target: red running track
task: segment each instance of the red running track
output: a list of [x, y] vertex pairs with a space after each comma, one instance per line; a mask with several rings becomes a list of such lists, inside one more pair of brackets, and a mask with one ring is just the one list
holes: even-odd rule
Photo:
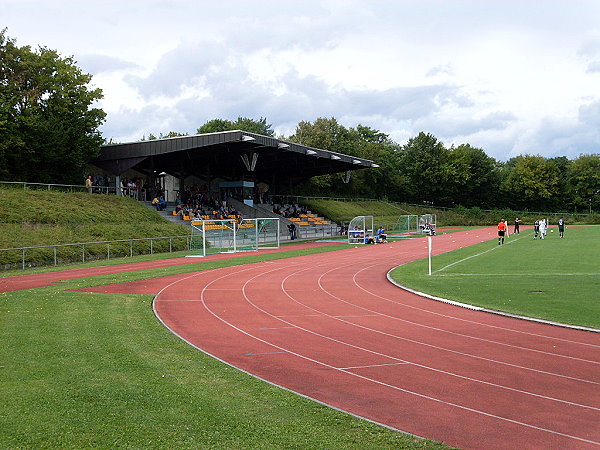
[[[30, 274], [0, 277], [0, 292], [7, 292], [49, 286], [70, 279], [82, 278], [126, 272], [143, 271], [151, 269], [184, 265], [200, 264], [207, 261], [238, 258], [245, 255], [237, 254], [217, 254], [208, 256], [204, 258], [188, 258], [182, 257], [152, 261], [146, 261], [113, 265], [62, 270], [34, 274]], [[261, 254], [309, 248], [329, 244], [307, 243], [303, 243], [295, 245], [282, 247], [278, 249], [261, 250]]]
[[[463, 448], [598, 448], [600, 444], [600, 334], [514, 319], [428, 300], [395, 287], [386, 280], [386, 273], [393, 267], [426, 255], [425, 239], [407, 241], [202, 272], [173, 279], [155, 297], [155, 311], [160, 320], [182, 339], [231, 365], [287, 389], [387, 426]], [[494, 228], [436, 236], [436, 253], [494, 238]]]
[[[86, 289], [98, 292], [123, 292], [156, 293], [154, 305], [158, 318], [181, 338], [205, 352], [258, 377], [321, 402], [393, 428], [464, 448], [598, 448], [600, 444], [600, 335], [474, 311], [422, 298], [389, 284], [385, 274], [394, 266], [426, 256], [425, 239], [417, 239], [385, 245], [367, 246], [334, 252]], [[41, 286], [69, 278], [197, 262], [189, 257], [170, 260], [4, 278], [0, 280], [0, 291]], [[434, 240], [435, 254], [496, 237], [494, 228], [436, 236]]]

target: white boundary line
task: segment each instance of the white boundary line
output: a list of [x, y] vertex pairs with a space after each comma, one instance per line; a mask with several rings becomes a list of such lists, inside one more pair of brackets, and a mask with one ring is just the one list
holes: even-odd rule
[[391, 272], [396, 269], [394, 267], [387, 272], [387, 278], [389, 282], [402, 289], [422, 297], [433, 300], [469, 309], [498, 315], [513, 318], [551, 325], [572, 329], [598, 333], [600, 333], [600, 329], [586, 327], [567, 324], [526, 316], [518, 315], [500, 311], [488, 309], [440, 297], [435, 296], [419, 291], [412, 289], [397, 282], [391, 277]]
[[[502, 247], [502, 245], [495, 245], [495, 246], [491, 248], [479, 253], [462, 259], [454, 262], [432, 272], [434, 274], [441, 271], [465, 261], [482, 255], [494, 250]], [[508, 245], [521, 239], [525, 237], [526, 236], [520, 236], [519, 238], [515, 238], [505, 243]]]
[[[434, 401], [459, 408], [493, 418], [502, 420], [534, 429], [551, 433], [562, 436], [597, 445], [598, 442], [593, 441], [571, 435], [553, 430], [529, 424], [505, 417], [499, 416], [489, 413], [450, 402], [445, 401], [416, 392], [404, 389], [398, 386], [391, 385], [368, 377], [362, 376], [352, 372], [348, 372], [347, 369], [332, 366], [326, 363], [289, 350], [285, 348], [268, 341], [264, 340], [253, 334], [243, 330], [224, 319], [214, 312], [206, 303], [204, 293], [211, 289], [208, 287], [218, 280], [237, 273], [232, 274], [226, 274], [221, 276], [216, 279], [209, 282], [200, 293], [200, 300], [206, 310], [219, 320], [240, 332], [259, 341], [272, 346], [286, 353], [297, 356], [301, 358], [353, 376], [359, 378], [387, 387]], [[279, 317], [274, 316], [254, 303], [247, 295], [246, 286], [257, 278], [262, 276], [282, 269], [283, 268], [275, 268], [255, 275], [248, 279], [244, 284], [241, 291], [246, 301], [260, 311], [280, 320], [285, 323], [289, 323]], [[160, 295], [169, 285], [164, 288], [155, 296], [153, 304], [153, 309], [158, 320], [169, 329], [174, 334], [198, 349], [210, 355], [210, 353], [204, 351], [180, 336], [166, 325], [157, 313], [155, 307], [155, 303]], [[287, 293], [283, 283], [290, 277], [308, 269], [304, 268], [293, 272], [283, 279], [281, 285], [282, 292], [293, 300], [298, 301]], [[176, 281], [170, 285], [173, 285], [194, 276], [194, 275]], [[296, 328], [318, 335], [318, 333], [312, 332], [301, 327]], [[305, 395], [299, 394], [301, 396], [313, 399]], [[331, 406], [319, 401], [316, 402]], [[396, 429], [395, 428], [386, 426], [386, 428]], [[399, 361], [403, 361], [396, 358], [392, 358]], [[242, 271], [251, 270], [248, 268]], [[261, 377], [257, 377], [253, 375], [257, 378], [262, 379]], [[277, 386], [277, 384], [269, 383]], [[328, 339], [335, 340], [329, 337]], [[244, 373], [249, 373], [243, 370]], [[357, 346], [355, 348], [361, 348]]]
[[[204, 295], [206, 288], [216, 280], [207, 284], [201, 293], [201, 301], [206, 310], [216, 318], [232, 328], [247, 336], [307, 361], [326, 367], [369, 382], [439, 403], [510, 423], [588, 443], [599, 445], [599, 442], [594, 441], [542, 427], [506, 417], [500, 416], [480, 410], [444, 400], [394, 385], [334, 366], [323, 361], [320, 361], [263, 339], [249, 332], [244, 330], [223, 318], [215, 312], [207, 305]], [[265, 310], [253, 302], [247, 295], [246, 286], [255, 279], [275, 271], [281, 270], [284, 268], [277, 268], [257, 274], [247, 280], [242, 287], [242, 293], [246, 302], [265, 314], [290, 325], [295, 325]], [[320, 337], [371, 353], [378, 354], [376, 352], [345, 342], [336, 339], [296, 325], [298, 329]], [[298, 301], [287, 293], [284, 286], [285, 280], [298, 273], [313, 268], [311, 267], [293, 272], [281, 281], [281, 291], [296, 303]], [[405, 362], [399, 358], [383, 355], [400, 362]], [[320, 312], [321, 315], [328, 315]], [[584, 405], [575, 405], [581, 407]]]
[[[247, 371], [211, 353], [196, 345], [179, 334], [175, 330], [165, 323], [156, 309], [156, 303], [160, 294], [168, 288], [180, 282], [199, 275], [199, 272], [173, 282], [164, 287], [156, 294], [152, 300], [152, 311], [154, 315], [162, 325], [174, 335], [190, 346], [226, 365], [248, 375], [278, 388], [332, 409], [348, 415], [396, 432], [419, 439], [430, 439], [391, 426], [381, 422], [359, 415], [322, 401], [314, 397], [295, 391], [280, 384], [275, 383], [271, 381]], [[200, 273], [210, 272], [211, 270], [207, 270]], [[209, 309], [205, 307], [210, 313], [214, 315]], [[291, 328], [297, 328], [295, 325]], [[214, 270], [218, 270], [223, 268], [219, 268]], [[216, 317], [222, 321], [223, 319]]]

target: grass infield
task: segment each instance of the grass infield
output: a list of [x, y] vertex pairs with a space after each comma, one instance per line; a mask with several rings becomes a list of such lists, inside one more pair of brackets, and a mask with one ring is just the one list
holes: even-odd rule
[[0, 448], [270, 448], [324, 448], [389, 449], [448, 448], [441, 444], [401, 434], [326, 407], [260, 381], [207, 356], [188, 345], [166, 330], [152, 314], [152, 295], [79, 293], [68, 290], [103, 284], [127, 281], [336, 250], [349, 246], [333, 246], [268, 254], [143, 271], [69, 280], [54, 286], [0, 294]]
[[570, 227], [566, 230], [564, 239], [559, 238], [557, 228], [553, 227], [544, 240], [534, 240], [532, 232], [528, 231], [507, 238], [504, 245], [499, 246], [497, 239], [432, 257], [432, 276], [428, 276], [428, 260], [424, 259], [398, 267], [390, 273], [395, 281], [411, 288], [437, 296], [495, 310], [560, 322], [600, 329], [600, 227]]

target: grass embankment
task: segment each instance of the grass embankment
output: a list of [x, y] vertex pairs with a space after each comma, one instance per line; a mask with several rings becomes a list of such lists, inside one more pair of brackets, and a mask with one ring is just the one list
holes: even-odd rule
[[[342, 201], [315, 199], [301, 200], [308, 208], [338, 223], [348, 222], [354, 217], [362, 215], [374, 215], [375, 226], [383, 225], [390, 230], [397, 223], [399, 216], [409, 214], [413, 215], [436, 214], [438, 226], [473, 226], [480, 225], [484, 226], [497, 224], [501, 218], [507, 219], [511, 226], [515, 217], [520, 217], [524, 224], [531, 224], [542, 216], [538, 214], [518, 212], [506, 209], [489, 212], [484, 211], [479, 208], [469, 208], [459, 207], [449, 210], [445, 210], [428, 207], [417, 207], [405, 204], [370, 201]], [[568, 224], [600, 224], [600, 215], [566, 215], [565, 218]], [[550, 224], [555, 224], [559, 217], [553, 215], [549, 215]]]
[[[190, 231], [182, 225], [171, 223], [139, 202], [129, 198], [95, 194], [32, 190], [2, 187], [0, 191], [0, 195], [3, 200], [3, 206], [0, 210], [0, 248], [11, 248], [139, 238], [186, 235]], [[58, 258], [63, 261], [81, 260], [81, 250], [77, 248], [61, 248], [58, 253]], [[28, 254], [31, 260], [53, 262], [53, 249], [46, 250], [30, 250]], [[21, 257], [20, 252], [0, 252], [0, 265], [19, 264]], [[86, 247], [87, 256], [92, 259], [96, 254], [106, 257], [107, 250], [106, 245]], [[113, 256], [130, 254], [129, 244], [113, 244], [110, 249]], [[133, 254], [149, 251], [149, 242], [137, 243]], [[169, 242], [156, 242], [156, 251], [168, 249]], [[185, 240], [173, 242], [175, 249], [184, 248]]]
[[296, 256], [347, 247], [342, 245], [244, 257], [228, 260], [70, 280], [55, 286], [0, 294], [0, 341], [0, 427], [0, 447], [5, 448], [369, 448], [446, 448], [439, 444], [410, 437], [336, 411], [272, 386], [231, 368], [192, 348], [166, 330], [155, 318], [151, 309], [152, 295], [82, 293], [67, 291], [84, 287], [208, 269], [263, 260]]
[[560, 239], [556, 229], [543, 240], [533, 240], [533, 233], [529, 231], [508, 238], [504, 246], [497, 246], [497, 239], [432, 257], [432, 276], [428, 276], [428, 263], [426, 259], [398, 267], [392, 273], [392, 277], [401, 284], [433, 295], [495, 310], [555, 321], [600, 329], [600, 233], [600, 227], [571, 227], [566, 230], [565, 239]]

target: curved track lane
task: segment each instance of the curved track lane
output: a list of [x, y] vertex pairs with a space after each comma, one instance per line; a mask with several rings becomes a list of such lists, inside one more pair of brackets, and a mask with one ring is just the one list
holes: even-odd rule
[[[182, 339], [227, 363], [280, 386], [351, 413], [394, 428], [463, 448], [600, 448], [600, 334], [509, 318], [424, 299], [391, 285], [385, 277], [390, 268], [426, 255], [424, 238], [401, 242], [215, 270], [182, 276], [166, 285], [155, 298], [154, 309], [160, 320]], [[436, 254], [494, 237], [494, 229], [460, 232], [435, 238]]]

